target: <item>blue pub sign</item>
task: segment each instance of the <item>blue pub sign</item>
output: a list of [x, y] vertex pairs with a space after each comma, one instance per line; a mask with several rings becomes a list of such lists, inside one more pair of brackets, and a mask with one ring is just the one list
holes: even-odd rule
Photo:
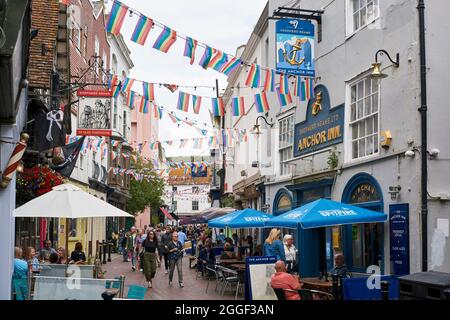
[[344, 105], [340, 105], [331, 109], [330, 106], [330, 98], [327, 88], [323, 85], [319, 85], [314, 88], [315, 97], [308, 102], [306, 120], [300, 123], [296, 124], [294, 135], [294, 157], [299, 157], [325, 148], [343, 142], [344, 134]]
[[396, 204], [394, 205], [390, 205], [389, 210], [390, 232], [390, 257], [392, 266], [391, 267], [391, 274], [402, 276], [410, 273], [409, 264], [410, 260], [409, 249], [409, 204]]
[[314, 25], [310, 22], [305, 20], [289, 19], [284, 19], [276, 22], [276, 68], [278, 72], [300, 76], [315, 77], [315, 72], [314, 54], [315, 36]]

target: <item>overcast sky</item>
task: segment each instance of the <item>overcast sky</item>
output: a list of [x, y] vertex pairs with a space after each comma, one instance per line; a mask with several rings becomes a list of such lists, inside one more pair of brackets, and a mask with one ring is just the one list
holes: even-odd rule
[[[263, 0], [252, 0], [248, 1], [236, 0], [150, 0], [121, 0], [121, 2], [147, 16], [172, 28], [180, 34], [189, 36], [199, 41], [230, 54], [235, 54], [237, 47], [246, 43], [267, 1]], [[196, 62], [191, 66], [188, 58], [183, 56], [185, 40], [179, 38], [167, 54], [151, 48], [161, 29], [156, 26], [151, 32], [144, 47], [129, 40], [136, 24], [138, 17], [126, 17], [122, 32], [132, 53], [131, 56], [135, 66], [131, 73], [131, 77], [149, 82], [215, 86], [215, 79], [219, 79], [219, 85], [222, 90], [226, 87], [227, 77], [213, 70], [204, 70], [198, 64], [204, 49], [199, 47], [196, 52]], [[165, 88], [155, 88], [155, 95], [158, 104], [168, 109], [176, 112], [179, 117], [192, 119], [208, 125], [200, 128], [211, 129], [211, 119], [208, 111], [211, 107], [210, 99], [203, 99], [200, 115], [195, 116], [190, 105], [191, 112], [187, 113], [176, 110], [178, 92], [173, 94]], [[159, 141], [187, 138], [202, 137], [195, 129], [185, 124], [176, 126], [165, 114], [160, 122]], [[209, 154], [206, 140], [201, 150], [192, 148], [191, 140], [184, 149], [178, 149], [179, 143], [175, 142], [173, 147], [166, 147], [166, 156]], [[180, 89], [186, 92], [209, 97], [215, 96], [215, 92], [211, 89]], [[142, 87], [140, 83], [132, 87], [135, 92], [142, 93]], [[108, 7], [113, 3], [109, 0]]]

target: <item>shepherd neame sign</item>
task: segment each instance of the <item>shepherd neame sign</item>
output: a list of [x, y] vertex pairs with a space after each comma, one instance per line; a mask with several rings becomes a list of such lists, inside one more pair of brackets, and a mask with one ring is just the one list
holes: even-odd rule
[[344, 104], [330, 109], [330, 100], [328, 91], [324, 85], [319, 85], [315, 87], [315, 97], [311, 99], [308, 103], [306, 120], [300, 123], [296, 124], [294, 138], [294, 157], [299, 157], [317, 151], [335, 144], [342, 143], [344, 134]]

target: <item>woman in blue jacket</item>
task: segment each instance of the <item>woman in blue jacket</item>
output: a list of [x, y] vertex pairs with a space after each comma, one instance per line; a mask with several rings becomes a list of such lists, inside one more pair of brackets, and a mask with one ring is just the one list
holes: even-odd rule
[[277, 260], [281, 260], [285, 262], [286, 262], [284, 247], [284, 246], [281, 240], [281, 232], [279, 229], [273, 228], [275, 229], [272, 229], [268, 237], [265, 241], [264, 246], [264, 255], [267, 256], [276, 256]]

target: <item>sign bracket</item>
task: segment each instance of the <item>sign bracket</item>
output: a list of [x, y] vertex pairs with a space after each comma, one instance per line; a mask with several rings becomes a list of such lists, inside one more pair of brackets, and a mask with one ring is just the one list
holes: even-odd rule
[[273, 11], [273, 16], [268, 18], [271, 20], [278, 20], [288, 18], [303, 19], [308, 20], [313, 20], [317, 22], [318, 26], [318, 42], [320, 43], [322, 40], [322, 14], [325, 12], [322, 10], [314, 10], [302, 9], [282, 7], [278, 7], [278, 9]]

